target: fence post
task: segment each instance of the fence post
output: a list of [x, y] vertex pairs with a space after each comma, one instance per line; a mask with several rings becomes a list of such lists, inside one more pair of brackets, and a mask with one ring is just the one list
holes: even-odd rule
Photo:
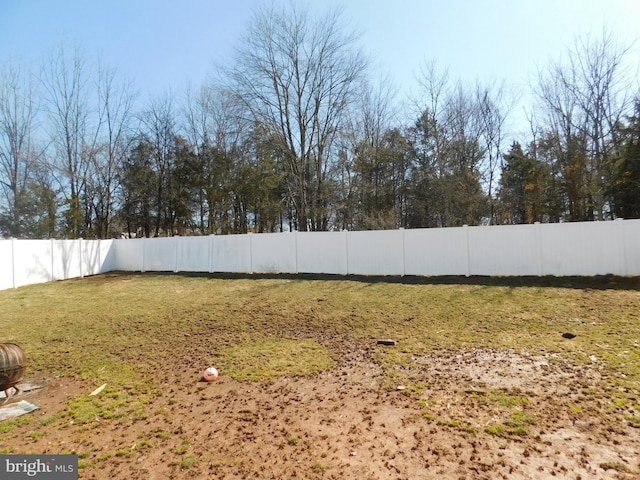
[[178, 273], [178, 261], [179, 241], [181, 237], [177, 236], [172, 237], [174, 238], [174, 273]]
[[84, 265], [83, 244], [83, 238], [79, 238], [79, 249], [80, 269], [80, 278], [84, 278]]
[[627, 257], [625, 237], [624, 232], [624, 218], [617, 218], [615, 221], [618, 226], [617, 230], [617, 234], [619, 239], [619, 251], [621, 252], [621, 256], [622, 270], [620, 274], [626, 276], [628, 275]]
[[540, 222], [535, 222], [538, 239], [538, 245], [539, 267], [539, 276], [544, 276], [545, 269], [544, 264], [543, 248], [542, 239], [542, 226]]
[[209, 234], [208, 249], [208, 271], [210, 274], [213, 273], [213, 239], [214, 235]]
[[465, 224], [463, 227], [465, 233], [466, 249], [466, 263], [467, 267], [466, 269], [467, 271], [465, 275], [466, 277], [470, 277], [471, 275], [471, 266], [470, 249], [469, 230], [469, 226]]
[[298, 231], [294, 230], [294, 248], [295, 254], [294, 252], [295, 257], [294, 262], [294, 268], [295, 274], [298, 274]]
[[50, 241], [50, 281], [54, 281], [55, 280], [54, 273], [54, 264], [55, 266], [54, 259], [54, 248], [55, 242], [53, 238], [51, 238]]
[[345, 275], [349, 275], [349, 255], [348, 230], [346, 229], [344, 230], [343, 230], [345, 238]]
[[406, 274], [406, 258], [405, 237], [405, 229], [402, 227], [398, 228], [401, 232], [401, 238], [402, 246], [401, 244], [402, 252], [402, 271], [401, 276], [405, 276]]
[[249, 258], [250, 262], [249, 267], [250, 272], [248, 273], [253, 274], [253, 253], [252, 238], [253, 232], [248, 232], [249, 254]]
[[11, 237], [11, 247], [12, 277], [12, 285], [15, 290], [16, 287], [16, 280], [15, 276], [16, 272], [15, 263], [15, 238]]
[[146, 241], [146, 237], [143, 236], [142, 241], [142, 259], [141, 272], [144, 273], [145, 271], [145, 261]]

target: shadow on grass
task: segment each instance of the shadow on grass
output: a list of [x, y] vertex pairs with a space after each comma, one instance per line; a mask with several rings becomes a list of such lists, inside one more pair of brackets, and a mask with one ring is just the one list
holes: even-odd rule
[[416, 285], [462, 285], [485, 286], [518, 287], [549, 287], [554, 288], [636, 290], [640, 291], [640, 277], [623, 277], [611, 275], [585, 276], [462, 276], [448, 275], [444, 276], [352, 275], [292, 273], [235, 273], [217, 272], [213, 273], [201, 272], [137, 272], [116, 271], [90, 278], [97, 278], [149, 275], [150, 276], [182, 276], [188, 278], [203, 278], [225, 280], [258, 280], [265, 279], [307, 281], [349, 281], [373, 284], [382, 283]]

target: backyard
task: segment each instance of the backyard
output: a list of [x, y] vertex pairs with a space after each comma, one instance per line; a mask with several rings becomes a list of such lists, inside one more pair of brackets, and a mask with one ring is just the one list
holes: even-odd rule
[[[0, 453], [77, 453], [81, 479], [273, 479], [290, 478], [353, 479], [636, 478], [640, 473], [640, 278], [602, 277], [583, 278], [395, 277], [292, 275], [114, 273], [0, 291], [0, 341], [20, 344], [30, 363], [23, 383], [40, 387], [11, 398], [8, 403], [23, 399], [40, 407], [32, 413], [0, 422]], [[202, 382], [202, 371], [213, 364], [221, 371], [218, 383]], [[94, 396], [89, 394], [105, 383], [106, 387]]]

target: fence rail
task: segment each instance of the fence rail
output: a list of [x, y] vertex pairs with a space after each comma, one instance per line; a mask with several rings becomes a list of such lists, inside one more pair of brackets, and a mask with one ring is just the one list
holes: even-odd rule
[[101, 273], [115, 270], [132, 271], [273, 273], [308, 273], [378, 275], [389, 275], [580, 276], [608, 274], [627, 276], [640, 275], [640, 220], [616, 220], [618, 221], [523, 225], [347, 232], [307, 232], [115, 240], [0, 240], [0, 257], [3, 266], [0, 275], [0, 289]]

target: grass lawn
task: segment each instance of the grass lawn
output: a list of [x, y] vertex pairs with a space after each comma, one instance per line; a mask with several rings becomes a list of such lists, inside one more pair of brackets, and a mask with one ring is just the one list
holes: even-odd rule
[[[0, 453], [31, 452], [56, 431], [71, 428], [87, 445], [68, 449], [80, 454], [83, 471], [101, 478], [96, 465], [107, 462], [128, 462], [131, 449], [100, 450], [88, 440], [96, 422], [130, 425], [144, 421], [177, 402], [166, 387], [167, 377], [196, 382], [199, 372], [215, 364], [223, 376], [238, 384], [272, 385], [281, 378], [311, 378], [337, 370], [347, 356], [362, 351], [379, 372], [381, 388], [391, 391], [402, 384], [404, 397], [421, 416], [436, 427], [492, 438], [515, 438], [552, 421], [535, 411], [527, 413], [532, 401], [525, 392], [477, 388], [463, 399], [479, 408], [503, 409], [505, 421], [478, 426], [468, 417], [445, 418], [425, 393], [430, 383], [418, 377], [414, 365], [421, 359], [467, 352], [506, 352], [569, 362], [577, 368], [600, 368], [602, 382], [583, 387], [583, 395], [566, 406], [576, 419], [587, 411], [606, 422], [624, 418], [629, 426], [640, 428], [640, 280], [636, 278], [399, 278], [369, 277], [140, 274], [116, 273], [0, 291], [0, 341], [20, 344], [29, 359], [28, 378], [49, 382], [62, 377], [83, 383], [88, 391], [106, 382], [108, 386], [100, 396], [76, 395], [37, 421], [29, 416], [0, 423], [0, 431], [14, 434], [13, 439], [0, 442]], [[193, 448], [193, 439], [186, 436], [172, 447], [177, 471], [196, 471], [203, 462]], [[332, 471], [330, 450], [320, 452], [306, 473], [326, 478]], [[162, 450], [162, 435], [175, 438], [175, 432], [157, 432], [139, 439], [137, 449]], [[638, 464], [627, 466], [610, 461], [618, 475], [636, 471]], [[376, 339], [395, 339], [396, 346], [377, 348]], [[288, 432], [285, 448], [301, 448], [290, 440], [299, 437]], [[216, 468], [232, 467], [233, 460], [224, 460]], [[573, 333], [574, 339], [563, 338], [562, 333]]]

